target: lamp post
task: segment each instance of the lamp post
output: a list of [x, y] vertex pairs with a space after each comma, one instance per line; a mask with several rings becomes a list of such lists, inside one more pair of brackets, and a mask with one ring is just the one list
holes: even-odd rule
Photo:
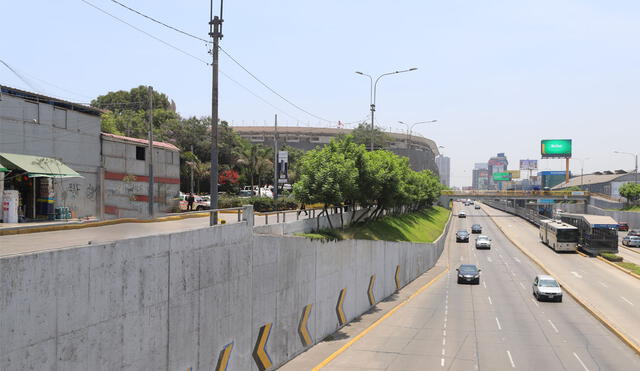
[[580, 158], [582, 159], [577, 159], [581, 161], [581, 183], [580, 187], [582, 190], [584, 183], [583, 179], [584, 173], [584, 163], [585, 161], [591, 159], [589, 158]]
[[614, 153], [619, 154], [624, 154], [632, 156], [635, 158], [635, 182], [637, 185], [638, 181], [638, 154], [636, 153], [625, 152], [619, 151], [614, 151]]
[[439, 120], [432, 120], [428, 121], [424, 121], [418, 122], [412, 124], [408, 124], [402, 121], [398, 121], [398, 123], [405, 125], [407, 128], [406, 147], [408, 151], [409, 147], [409, 142], [413, 128], [414, 127], [419, 124], [434, 123], [438, 121]]
[[374, 80], [372, 76], [359, 71], [354, 72], [367, 77], [370, 79], [370, 100], [371, 122], [371, 135], [370, 150], [373, 151], [374, 149], [374, 122], [375, 105], [376, 99], [377, 85], [380, 79], [385, 76], [418, 70], [414, 66], [413, 68], [385, 73], [379, 76]]

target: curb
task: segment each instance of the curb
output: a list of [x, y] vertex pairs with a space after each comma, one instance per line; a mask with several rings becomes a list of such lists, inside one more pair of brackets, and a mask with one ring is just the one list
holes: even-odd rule
[[[556, 277], [556, 279], [564, 289], [573, 299], [596, 319], [601, 323], [635, 352], [640, 356], [640, 346], [637, 345], [614, 326], [610, 323], [600, 314], [593, 309], [585, 302], [580, 299], [559, 280]], [[515, 246], [546, 273], [552, 275], [550, 271], [536, 258], [531, 255], [527, 252], [507, 234], [499, 224], [495, 222], [494, 217], [487, 213], [496, 226], [500, 229], [510, 242]]]
[[628, 251], [633, 252], [637, 254], [640, 254], [640, 251], [636, 250], [633, 249], [626, 246], [620, 244], [619, 247], [621, 247]]
[[638, 275], [629, 270], [622, 267], [618, 265], [613, 262], [611, 262], [604, 258], [600, 256], [596, 256], [596, 258], [620, 270], [637, 279], [640, 279], [640, 275]]

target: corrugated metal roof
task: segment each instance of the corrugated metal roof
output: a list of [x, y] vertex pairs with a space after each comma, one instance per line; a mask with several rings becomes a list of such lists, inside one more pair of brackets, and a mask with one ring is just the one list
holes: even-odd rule
[[45, 157], [20, 154], [4, 153], [0, 153], [0, 158], [6, 165], [8, 169], [15, 170], [22, 170], [37, 177], [38, 176], [51, 176], [74, 177], [83, 177], [60, 161], [54, 158]]
[[[125, 142], [133, 143], [137, 144], [148, 145], [149, 141], [144, 139], [128, 137], [107, 133], [101, 133], [102, 136], [119, 140]], [[153, 146], [179, 152], [179, 148], [172, 144], [164, 142], [153, 141]]]
[[96, 116], [100, 116], [103, 111], [97, 108], [82, 104], [68, 101], [57, 98], [47, 96], [40, 94], [6, 86], [4, 85], [0, 85], [0, 90], [2, 93], [21, 98], [34, 100], [63, 108], [70, 108], [77, 111]]
[[625, 174], [601, 174], [603, 175], [595, 174], [587, 174], [583, 176], [578, 176], [570, 179], [569, 182], [564, 182], [557, 185], [551, 189], [560, 189], [575, 186], [598, 184], [611, 182], [618, 178], [619, 178], [632, 173], [627, 173]]
[[604, 224], [606, 225], [617, 224], [617, 221], [612, 218], [613, 217], [600, 215], [584, 214], [562, 213], [561, 216], [564, 214], [571, 215], [581, 216], [584, 217], [587, 222], [591, 224]]

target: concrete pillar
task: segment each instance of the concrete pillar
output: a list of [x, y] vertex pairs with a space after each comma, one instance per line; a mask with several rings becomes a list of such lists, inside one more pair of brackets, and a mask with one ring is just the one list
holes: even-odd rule
[[246, 221], [249, 227], [253, 227], [254, 225], [254, 216], [253, 205], [243, 205], [244, 210], [243, 211], [243, 221]]

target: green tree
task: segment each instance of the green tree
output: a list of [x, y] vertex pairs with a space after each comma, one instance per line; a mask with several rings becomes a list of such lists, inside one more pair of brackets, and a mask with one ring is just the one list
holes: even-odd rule
[[[349, 134], [352, 136], [355, 143], [365, 145], [368, 150], [370, 147], [372, 133], [370, 124], [362, 123]], [[374, 148], [377, 149], [386, 148], [391, 141], [391, 137], [379, 126], [374, 126], [373, 132], [374, 144]]]
[[619, 191], [620, 195], [624, 197], [631, 202], [634, 202], [640, 199], [640, 184], [629, 182], [624, 184], [619, 188]]

